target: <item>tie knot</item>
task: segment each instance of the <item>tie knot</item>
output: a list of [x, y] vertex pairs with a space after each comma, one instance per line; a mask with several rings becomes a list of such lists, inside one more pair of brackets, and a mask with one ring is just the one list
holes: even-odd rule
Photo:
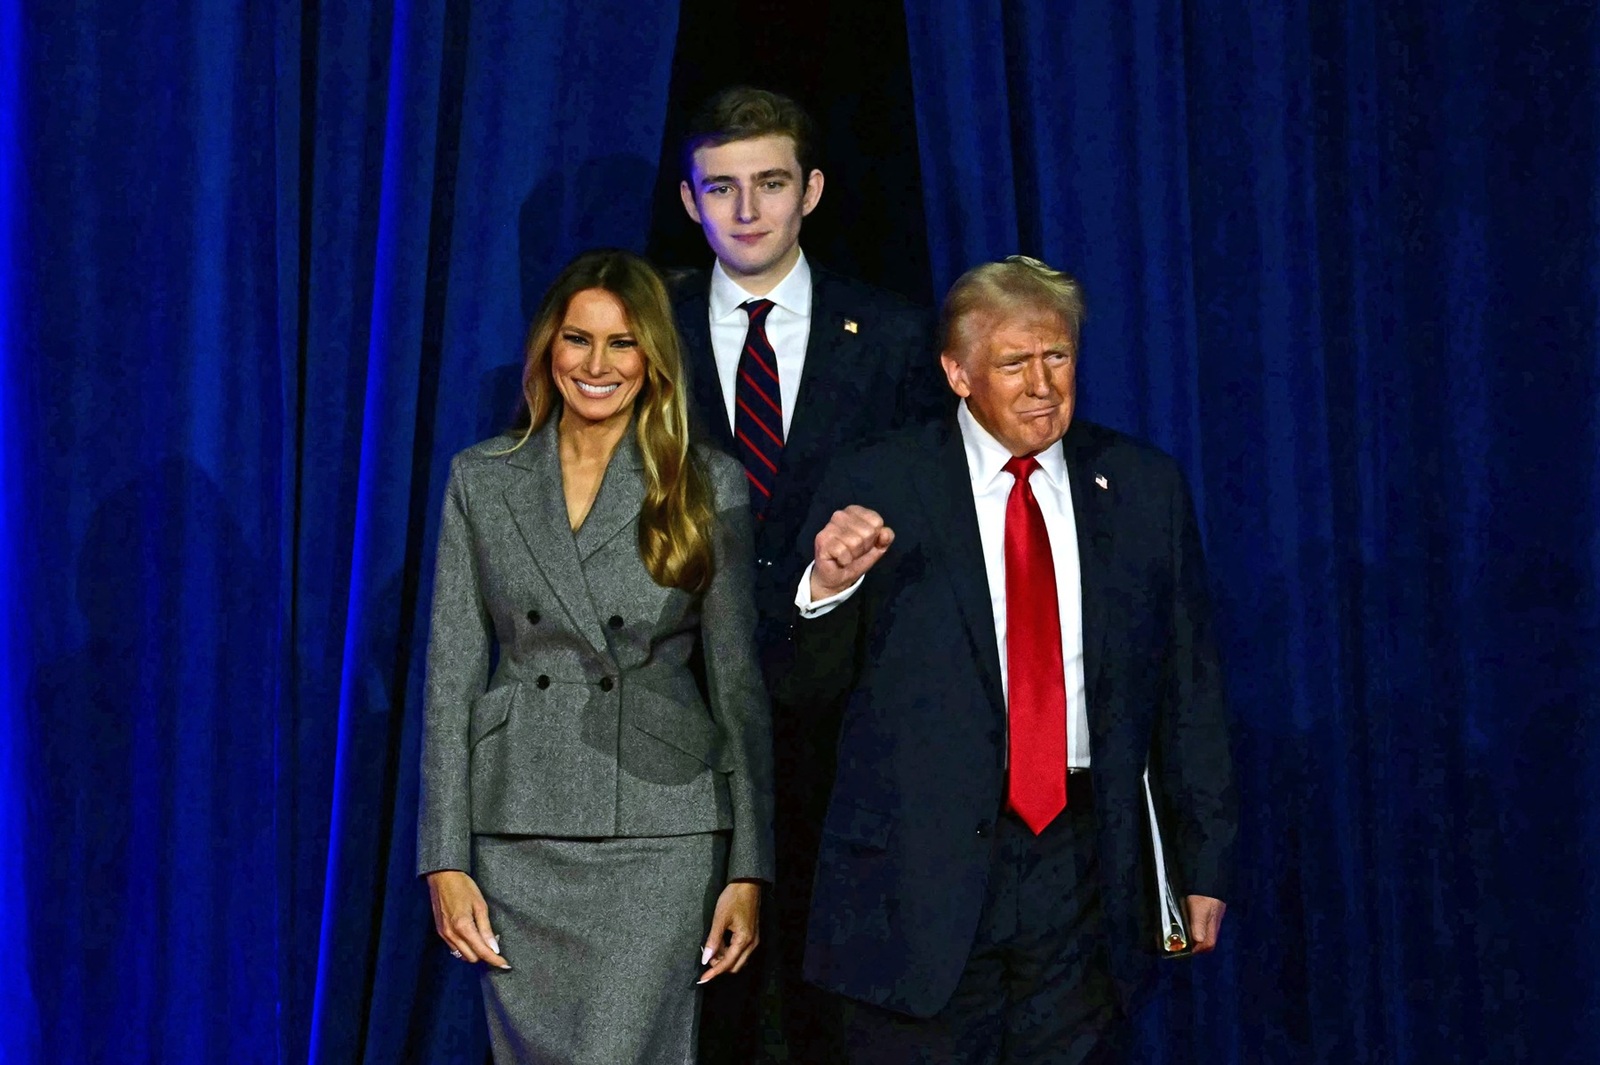
[[773, 301], [766, 299], [750, 299], [739, 305], [748, 312], [750, 325], [760, 325], [775, 305]]
[[1026, 456], [1013, 456], [1003, 467], [1006, 472], [1010, 472], [1016, 479], [1018, 483], [1026, 483], [1032, 472], [1038, 468], [1039, 464], [1035, 456], [1030, 455]]

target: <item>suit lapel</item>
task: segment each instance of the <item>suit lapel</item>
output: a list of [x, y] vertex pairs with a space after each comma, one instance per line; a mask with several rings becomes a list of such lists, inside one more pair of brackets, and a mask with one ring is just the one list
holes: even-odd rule
[[996, 712], [1004, 718], [1005, 707], [991, 601], [969, 469], [961, 435], [952, 422], [944, 431], [944, 439], [921, 460], [927, 464], [923, 475], [913, 478], [936, 535], [932, 539], [942, 553], [941, 566], [954, 586], [959, 610], [973, 645], [984, 684]]
[[580, 560], [585, 562], [629, 525], [639, 514], [644, 496], [642, 462], [633, 427], [631, 426], [613, 453], [595, 501], [575, 536], [577, 554]]
[[800, 385], [784, 448], [784, 466], [814, 461], [830, 439], [829, 420], [839, 416], [841, 403], [822, 400], [822, 396], [837, 397], [854, 389], [854, 382], [845, 378], [861, 371], [847, 348], [857, 335], [846, 330], [844, 312], [834, 297], [836, 288], [827, 272], [813, 265], [810, 324]]
[[[583, 574], [577, 543], [568, 524], [555, 425], [560, 412], [554, 412], [544, 426], [506, 460], [509, 464], [527, 472], [504, 494], [512, 518], [531, 556], [567, 614], [574, 630], [581, 633], [598, 651], [607, 652], [607, 644]], [[609, 468], [606, 480], [611, 480]]]
[[684, 361], [689, 381], [689, 397], [695, 421], [710, 443], [722, 450], [731, 452], [733, 439], [712, 346], [709, 323], [709, 282], [704, 276], [699, 276], [676, 304], [678, 325], [684, 346]]
[[1074, 518], [1078, 541], [1085, 682], [1086, 692], [1091, 694], [1095, 691], [1103, 663], [1107, 624], [1106, 612], [1108, 591], [1106, 583], [1112, 549], [1111, 508], [1115, 501], [1116, 486], [1097, 467], [1098, 451], [1086, 430], [1074, 425], [1062, 440], [1071, 488]]

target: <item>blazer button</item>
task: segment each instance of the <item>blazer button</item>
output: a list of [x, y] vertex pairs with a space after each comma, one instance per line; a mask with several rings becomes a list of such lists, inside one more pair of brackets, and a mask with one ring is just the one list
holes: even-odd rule
[[622, 628], [624, 624], [624, 619], [619, 615], [614, 615], [609, 618], [608, 623], [611, 629], [618, 630]]
[[526, 617], [530, 624], [538, 624], [541, 619], [540, 613], [536, 609], [532, 609], [527, 612]]
[[614, 687], [613, 679], [609, 677], [603, 677], [599, 683], [599, 688], [604, 692], [610, 692]]
[[540, 690], [547, 689], [550, 685], [550, 678], [546, 675], [539, 675], [536, 680], [536, 685]]
[[976, 827], [976, 835], [980, 838], [987, 838], [990, 833], [990, 824], [986, 821], [981, 821]]

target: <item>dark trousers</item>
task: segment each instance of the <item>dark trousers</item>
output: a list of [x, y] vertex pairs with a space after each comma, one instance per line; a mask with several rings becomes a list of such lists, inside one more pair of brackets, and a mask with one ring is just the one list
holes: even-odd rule
[[[812, 891], [826, 805], [826, 791], [820, 797], [813, 792], [780, 800], [777, 820], [779, 879], [773, 893], [777, 940], [773, 954], [775, 987], [779, 998], [784, 1056], [779, 1060], [807, 1065], [832, 1065], [846, 1061], [841, 999], [803, 980], [803, 963]], [[819, 756], [808, 763], [814, 768], [823, 761]], [[831, 782], [831, 757], [826, 765]], [[784, 826], [786, 805], [790, 823]], [[786, 864], [793, 875], [783, 876]]]
[[763, 897], [760, 947], [741, 973], [721, 976], [705, 989], [700, 1032], [700, 1065], [744, 1065], [772, 1061], [809, 1065], [836, 1065], [847, 1060], [840, 998], [804, 982], [802, 973], [807, 921], [823, 821], [832, 785], [840, 707], [800, 709], [774, 705], [774, 771], [776, 881]]
[[857, 1002], [849, 1005], [846, 1034], [850, 1061], [866, 1065], [1075, 1065], [1123, 1061], [1130, 1032], [1109, 969], [1102, 927], [1091, 790], [1086, 775], [1073, 774], [1068, 808], [1037, 837], [1009, 811], [998, 817], [989, 886], [974, 945], [951, 1001], [933, 1018], [919, 1019]]

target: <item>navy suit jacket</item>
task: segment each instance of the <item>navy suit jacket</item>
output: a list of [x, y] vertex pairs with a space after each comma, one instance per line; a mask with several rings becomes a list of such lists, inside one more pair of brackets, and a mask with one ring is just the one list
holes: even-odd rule
[[[994, 822], [1004, 803], [1005, 710], [987, 578], [962, 438], [953, 419], [894, 435], [834, 464], [804, 527], [814, 536], [835, 509], [858, 503], [880, 512], [897, 537], [853, 597], [822, 618], [794, 621], [795, 662], [779, 688], [787, 704], [804, 707], [846, 697], [835, 782], [824, 824], [804, 960], [807, 979], [850, 997], [919, 1016], [931, 1016], [949, 1001], [974, 941], [989, 875]], [[1123, 997], [1132, 999], [1149, 975], [1156, 939], [1140, 780], [1148, 759], [1179, 893], [1226, 898], [1237, 819], [1222, 688], [1197, 523], [1182, 476], [1172, 459], [1119, 433], [1076, 419], [1063, 440], [1080, 550], [1085, 667], [1101, 895], [1112, 971]]]
[[[756, 534], [756, 597], [760, 623], [758, 638], [770, 679], [785, 670], [794, 587], [783, 585], [792, 566], [794, 545], [828, 461], [836, 454], [888, 429], [939, 419], [956, 405], [939, 364], [930, 313], [887, 291], [812, 264], [812, 308], [804, 370], [773, 494]], [[709, 272], [699, 272], [677, 283], [673, 310], [684, 345], [691, 392], [691, 419], [701, 439], [737, 456], [711, 345], [709, 325]]]

